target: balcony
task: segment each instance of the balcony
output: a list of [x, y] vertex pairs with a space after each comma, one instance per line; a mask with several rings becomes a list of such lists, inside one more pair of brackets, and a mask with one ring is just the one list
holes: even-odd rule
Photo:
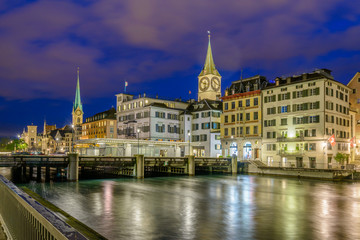
[[304, 152], [303, 150], [279, 150], [278, 153], [278, 155], [283, 156], [301, 156], [305, 153]]
[[304, 141], [304, 136], [294, 137], [291, 138], [289, 137], [282, 136], [277, 138], [277, 142], [293, 142]]

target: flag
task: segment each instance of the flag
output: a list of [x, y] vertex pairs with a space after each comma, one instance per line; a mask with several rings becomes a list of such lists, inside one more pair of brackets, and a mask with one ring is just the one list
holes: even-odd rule
[[128, 82], [126, 80], [125, 83], [124, 91], [126, 94], [126, 87], [128, 86]]
[[191, 91], [189, 91], [189, 94], [191, 94]]
[[335, 138], [334, 133], [328, 140], [330, 143], [332, 147], [334, 147], [336, 143], [335, 140]]
[[351, 137], [350, 143], [350, 147], [352, 148], [356, 146], [356, 142], [355, 135], [352, 139]]

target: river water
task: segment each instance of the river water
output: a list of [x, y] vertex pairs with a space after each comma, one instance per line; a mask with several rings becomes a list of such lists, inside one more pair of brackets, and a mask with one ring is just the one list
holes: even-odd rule
[[139, 180], [129, 178], [123, 179], [92, 180], [80, 181], [76, 183], [31, 183], [26, 185], [31, 189], [76, 218], [94, 229], [109, 239], [289, 239], [360, 239], [360, 183], [319, 181], [291, 179], [246, 175], [229, 176], [213, 176], [179, 177], [168, 177], [150, 178]]

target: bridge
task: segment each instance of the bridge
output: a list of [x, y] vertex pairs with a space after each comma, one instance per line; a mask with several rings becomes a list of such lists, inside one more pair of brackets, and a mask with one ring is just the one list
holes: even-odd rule
[[191, 155], [183, 157], [144, 157], [144, 155], [137, 155], [125, 157], [89, 156], [80, 156], [74, 152], [65, 156], [29, 156], [25, 155], [19, 156], [4, 156], [0, 157], [0, 167], [13, 167], [15, 173], [23, 177], [36, 175], [36, 179], [40, 182], [44, 175], [45, 181], [49, 181], [51, 173], [56, 176], [65, 178], [71, 181], [77, 181], [79, 178], [79, 172], [83, 175], [91, 177], [101, 174], [107, 174], [113, 176], [126, 176], [140, 178], [152, 176], [157, 174], [178, 175], [186, 175], [193, 176], [202, 173], [237, 173], [237, 158], [219, 158], [195, 157]]

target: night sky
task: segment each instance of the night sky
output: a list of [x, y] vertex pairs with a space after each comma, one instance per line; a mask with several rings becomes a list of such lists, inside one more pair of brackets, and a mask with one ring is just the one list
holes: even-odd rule
[[288, 76], [312, 71], [317, 68], [331, 69], [336, 80], [346, 84], [360, 68], [360, 4], [353, 0], [259, 0], [255, 1], [243, 0], [125, 0], [41, 1], [1, 0], [0, 8], [0, 136], [16, 136], [28, 124], [38, 125], [42, 132], [43, 120], [60, 127], [71, 123], [71, 111], [75, 95], [76, 79], [76, 68], [80, 67], [81, 96], [86, 117], [116, 106], [115, 94], [123, 92], [125, 80], [129, 82], [127, 92], [137, 95], [141, 93], [166, 98], [196, 98], [198, 76], [204, 63], [208, 40], [207, 31], [211, 30], [211, 42], [215, 64], [223, 78], [222, 85], [223, 92], [231, 82], [240, 78], [242, 68], [244, 78], [259, 74], [273, 80], [276, 76]]

